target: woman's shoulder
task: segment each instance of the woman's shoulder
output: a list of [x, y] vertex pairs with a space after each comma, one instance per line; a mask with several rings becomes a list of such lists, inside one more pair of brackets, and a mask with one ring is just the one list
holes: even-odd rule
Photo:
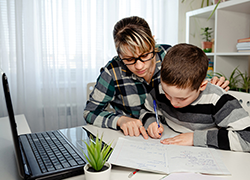
[[157, 44], [156, 47], [157, 49], [158, 47], [159, 51], [167, 51], [171, 46], [172, 45], [164, 44]]
[[163, 60], [163, 59], [165, 56], [167, 52], [171, 47], [171, 45], [165, 44], [157, 44], [156, 47], [156, 51], [158, 54], [161, 60]]
[[125, 74], [125, 76], [131, 74], [129, 70], [127, 68], [122, 62], [118, 56], [116, 56], [112, 58], [113, 59], [109, 61], [105, 66], [101, 68], [101, 73], [102, 75], [106, 75], [110, 76], [114, 78], [118, 78], [121, 79]]
[[104, 69], [111, 70], [115, 68], [119, 68], [123, 66], [123, 64], [118, 56], [116, 56], [112, 58], [106, 65], [101, 68], [101, 73]]

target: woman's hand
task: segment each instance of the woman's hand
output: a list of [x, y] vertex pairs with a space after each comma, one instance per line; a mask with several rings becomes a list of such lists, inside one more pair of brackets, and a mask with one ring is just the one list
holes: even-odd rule
[[158, 129], [158, 125], [157, 122], [154, 122], [150, 124], [147, 130], [148, 134], [151, 138], [157, 139], [161, 138], [162, 134], [164, 130], [164, 129], [161, 123], [160, 122], [160, 126]]
[[144, 139], [148, 139], [148, 135], [142, 123], [139, 119], [136, 119], [124, 116], [122, 116], [118, 119], [117, 124], [122, 129], [125, 136], [129, 135], [130, 136], [139, 136], [141, 133]]
[[229, 81], [227, 79], [225, 82], [225, 77], [220, 77], [220, 78], [219, 80], [217, 76], [214, 76], [211, 80], [210, 82], [215, 85], [217, 85], [221, 87], [226, 91], [227, 91], [231, 88], [227, 85], [229, 85]]

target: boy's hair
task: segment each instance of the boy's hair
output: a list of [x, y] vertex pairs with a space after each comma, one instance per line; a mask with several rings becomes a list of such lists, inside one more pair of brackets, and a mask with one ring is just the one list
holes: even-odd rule
[[165, 56], [161, 66], [161, 80], [168, 85], [175, 86], [179, 88], [185, 89], [186, 88], [190, 88], [193, 90], [198, 90], [201, 84], [205, 78], [206, 76], [208, 65], [208, 59], [205, 53], [199, 48], [193, 45], [189, 44], [182, 43], [174, 46], [169, 50]]
[[139, 48], [139, 52], [143, 53], [151, 51], [152, 48], [155, 48], [155, 41], [153, 37], [149, 26], [147, 22], [142, 18], [135, 16], [131, 16], [133, 17], [129, 17], [122, 19], [115, 24], [113, 32], [113, 36], [116, 48], [118, 55], [122, 55], [125, 54], [127, 49], [133, 54], [135, 54], [136, 50], [136, 48]]

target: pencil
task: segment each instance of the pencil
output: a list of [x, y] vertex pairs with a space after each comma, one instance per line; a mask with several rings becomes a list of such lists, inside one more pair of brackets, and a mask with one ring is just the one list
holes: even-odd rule
[[131, 172], [128, 176], [128, 178], [130, 178], [134, 176], [139, 170], [137, 168], [135, 171]]

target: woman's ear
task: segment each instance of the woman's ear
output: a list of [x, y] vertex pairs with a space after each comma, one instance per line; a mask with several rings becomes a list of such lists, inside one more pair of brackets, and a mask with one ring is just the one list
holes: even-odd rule
[[200, 90], [203, 91], [205, 90], [208, 82], [208, 80], [204, 80], [201, 84], [200, 86]]

